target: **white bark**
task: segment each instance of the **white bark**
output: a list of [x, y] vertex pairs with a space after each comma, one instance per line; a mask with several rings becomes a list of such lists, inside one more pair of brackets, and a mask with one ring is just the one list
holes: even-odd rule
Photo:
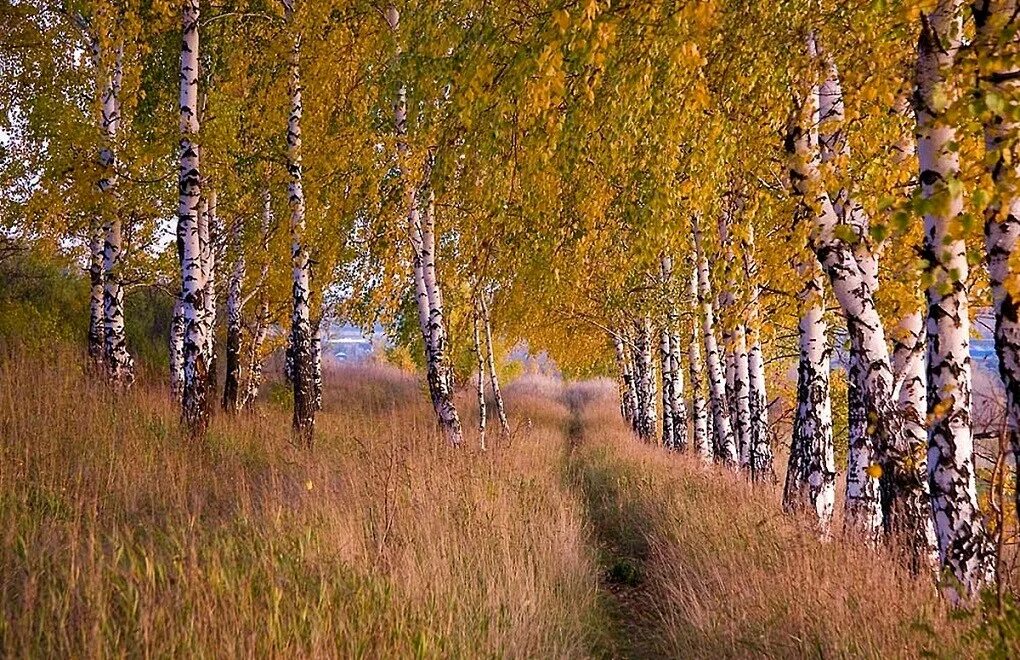
[[262, 243], [263, 255], [258, 284], [260, 302], [248, 355], [247, 379], [241, 403], [243, 409], [250, 410], [254, 405], [261, 384], [263, 365], [262, 347], [268, 334], [270, 317], [269, 300], [266, 290], [270, 263], [268, 256], [272, 222], [272, 198], [268, 185], [263, 191], [262, 234]]
[[[426, 375], [432, 402], [440, 427], [450, 445], [459, 446], [462, 442], [462, 431], [460, 419], [453, 400], [453, 374], [446, 348], [446, 329], [441, 291], [436, 273], [435, 219], [434, 196], [430, 181], [434, 152], [427, 153], [421, 189], [411, 185], [405, 170], [408, 152], [406, 121], [407, 115], [406, 86], [399, 89], [394, 108], [395, 131], [397, 140], [397, 155], [405, 192], [412, 257], [412, 271], [415, 287], [427, 369]], [[391, 5], [386, 11], [385, 17], [392, 31], [399, 27], [399, 11]]]
[[[846, 508], [848, 523], [870, 538], [877, 538], [883, 522], [883, 507], [878, 496], [878, 483], [867, 468], [881, 459], [883, 474], [889, 485], [888, 509], [890, 513], [901, 510], [909, 486], [902, 469], [904, 449], [899, 431], [899, 421], [892, 394], [893, 381], [883, 325], [876, 309], [872, 293], [857, 264], [851, 249], [836, 233], [837, 217], [830, 198], [821, 181], [818, 150], [818, 90], [814, 86], [805, 96], [790, 128], [786, 143], [791, 165], [790, 177], [794, 194], [801, 198], [803, 206], [801, 212], [813, 224], [813, 247], [844, 313], [852, 349], [864, 367], [861, 383], [869, 417], [875, 418], [882, 451], [880, 456], [867, 433], [852, 451], [857, 461], [848, 473]], [[894, 526], [894, 516], [885, 521], [890, 527]]]
[[634, 322], [634, 349], [635, 375], [638, 398], [637, 433], [643, 441], [650, 442], [655, 438], [657, 427], [657, 389], [652, 346], [653, 336], [651, 320], [649, 316], [645, 316]]
[[[688, 361], [691, 381], [693, 446], [694, 450], [706, 463], [712, 461], [713, 454], [708, 426], [709, 420], [709, 414], [706, 400], [703, 394], [704, 367], [702, 362], [700, 349], [699, 324], [697, 318], [691, 322], [691, 334], [688, 346]], [[698, 300], [698, 271], [696, 265], [691, 268], [689, 291], [692, 302]]]
[[103, 256], [103, 236], [102, 227], [98, 224], [91, 229], [89, 246], [90, 310], [89, 324], [87, 335], [87, 345], [88, 355], [91, 367], [97, 370], [103, 369], [104, 337], [104, 318]]
[[680, 357], [680, 340], [677, 330], [678, 321], [675, 308], [672, 258], [663, 254], [660, 261], [664, 298], [663, 302], [667, 310], [660, 338], [660, 359], [662, 366], [663, 447], [679, 451], [685, 451], [688, 443], [687, 414], [684, 398], [684, 380]]
[[480, 326], [480, 319], [481, 315], [480, 304], [476, 302], [472, 318], [473, 348], [476, 355], [477, 379], [477, 386], [476, 390], [479, 413], [478, 414], [479, 444], [482, 451], [486, 451], [486, 435], [487, 409], [485, 397], [485, 361], [482, 350]]
[[927, 477], [926, 452], [927, 445], [925, 337], [922, 313], [919, 309], [902, 316], [892, 336], [893, 346], [893, 367], [899, 387], [898, 401], [903, 421], [903, 432], [908, 451], [906, 467], [915, 473], [918, 485], [907, 504], [911, 512], [909, 519], [918, 522], [911, 529], [907, 530], [908, 538], [918, 570], [924, 565], [931, 569], [938, 565], [938, 548], [931, 511], [931, 500]]
[[760, 333], [760, 318], [758, 270], [755, 254], [753, 226], [749, 226], [743, 250], [745, 276], [749, 287], [749, 297], [747, 313], [748, 372], [749, 400], [750, 469], [753, 482], [775, 481], [774, 468], [774, 458], [769, 436], [768, 402], [764, 359]]
[[[995, 188], [995, 198], [985, 211], [985, 232], [986, 260], [995, 312], [995, 343], [1000, 375], [1006, 394], [1007, 418], [1014, 461], [1020, 475], [1020, 293], [1020, 282], [1014, 265], [1020, 236], [1020, 155], [1017, 151], [1020, 124], [1017, 120], [1017, 100], [1020, 89], [1020, 69], [1017, 58], [1020, 47], [1020, 34], [1017, 30], [1020, 14], [1016, 0], [976, 0], [972, 6], [978, 33], [975, 44], [984, 67], [981, 79], [984, 86], [988, 116], [985, 121], [984, 132], [986, 159]], [[1015, 488], [1016, 510], [1020, 517], [1020, 488]]]
[[103, 248], [103, 300], [104, 356], [107, 376], [112, 383], [122, 386], [129, 386], [134, 378], [133, 360], [128, 351], [126, 342], [122, 278], [119, 266], [123, 253], [122, 226], [117, 188], [117, 145], [121, 116], [120, 98], [123, 74], [123, 47], [119, 46], [117, 50], [102, 101], [101, 123], [104, 145], [100, 152], [99, 160], [103, 175], [99, 183], [106, 210], [105, 237]]
[[510, 437], [511, 431], [499, 382], [494, 354], [491, 324], [488, 305], [483, 298], [481, 302], [481, 309], [483, 317], [489, 379], [497, 414], [504, 437]]
[[960, 0], [941, 0], [924, 20], [919, 41], [916, 80], [917, 147], [922, 198], [934, 202], [925, 217], [925, 257], [932, 282], [927, 291], [928, 416], [930, 421], [928, 441], [928, 468], [936, 530], [943, 566], [948, 567], [970, 595], [991, 579], [991, 549], [978, 512], [974, 470], [971, 419], [971, 379], [969, 349], [970, 324], [966, 286], [968, 268], [964, 238], [953, 231], [964, 202], [959, 189], [959, 154], [952, 146], [957, 140], [955, 129], [944, 116], [951, 93], [945, 76], [953, 64], [961, 42], [963, 26]]
[[631, 427], [635, 428], [636, 418], [638, 407], [638, 394], [628, 348], [626, 344], [629, 340], [623, 329], [613, 335], [614, 346], [621, 380], [621, 414], [624, 419]]
[[203, 251], [203, 260], [206, 283], [205, 314], [209, 328], [206, 347], [207, 361], [209, 368], [209, 388], [210, 396], [216, 389], [216, 371], [215, 331], [217, 308], [216, 290], [217, 270], [217, 248], [220, 232], [216, 190], [207, 185], [207, 211]]
[[735, 416], [735, 428], [739, 442], [738, 450], [739, 464], [742, 468], [750, 469], [751, 447], [752, 443], [750, 435], [751, 421], [749, 382], [750, 378], [749, 367], [749, 359], [746, 340], [746, 326], [742, 323], [738, 323], [735, 327], [733, 334], [733, 350], [734, 372], [733, 387], [730, 392], [731, 408]]
[[808, 504], [814, 512], [819, 528], [824, 535], [828, 533], [834, 512], [836, 472], [834, 454], [831, 403], [829, 381], [831, 355], [827, 339], [824, 315], [822, 274], [814, 257], [806, 256], [799, 270], [806, 283], [798, 297], [800, 313], [799, 332], [800, 358], [798, 372], [797, 408], [784, 495], [784, 508], [797, 511]]
[[222, 408], [229, 412], [234, 412], [238, 409], [239, 389], [241, 374], [241, 355], [242, 313], [244, 302], [243, 293], [246, 265], [242, 240], [242, 224], [235, 221], [229, 245], [233, 253], [234, 265], [229, 278], [226, 305], [226, 367]]
[[206, 350], [209, 330], [204, 311], [205, 307], [206, 283], [203, 276], [201, 247], [199, 237], [199, 205], [201, 194], [198, 145], [193, 141], [199, 130], [199, 124], [197, 111], [199, 64], [199, 0], [184, 0], [182, 13], [183, 35], [180, 65], [180, 146], [179, 203], [178, 220], [183, 241], [182, 260], [182, 312], [185, 328], [183, 344], [184, 374], [182, 405], [183, 417], [191, 437], [203, 436], [208, 423]]
[[[867, 385], [864, 381], [869, 367], [866, 357], [857, 353], [856, 344], [851, 344], [847, 374], [848, 446], [847, 508], [851, 524], [857, 524], [867, 536], [874, 536], [882, 522], [880, 495], [881, 484], [869, 474], [869, 468], [876, 459], [877, 449], [875, 433], [869, 424]], [[827, 74], [818, 92], [818, 138], [821, 167], [834, 171], [840, 158], [846, 158], [849, 151], [843, 128], [845, 109], [842, 89], [836, 66], [830, 61], [827, 66]], [[869, 221], [863, 209], [853, 198], [848, 187], [838, 187], [828, 192], [837, 221], [845, 224], [853, 230], [854, 240], [848, 245], [861, 278], [873, 297], [878, 288], [878, 263], [870, 244]]]
[[[314, 358], [311, 319], [310, 260], [305, 243], [305, 203], [303, 182], [301, 124], [303, 108], [300, 68], [300, 38], [296, 36], [288, 57], [290, 109], [287, 132], [287, 161], [290, 178], [288, 186], [288, 200], [291, 214], [290, 221], [292, 277], [292, 306], [290, 344], [292, 359], [291, 375], [294, 397], [293, 428], [300, 439], [308, 448], [312, 444], [315, 417], [314, 372]], [[293, 21], [292, 5], [288, 4], [288, 20]]]
[[712, 293], [709, 277], [708, 261], [703, 248], [697, 221], [695, 218], [693, 225], [696, 249], [698, 288], [698, 300], [706, 358], [708, 388], [710, 397], [715, 440], [714, 455], [717, 460], [734, 467], [738, 467], [738, 459], [736, 441], [731, 425], [724, 372], [720, 353], [715, 335], [715, 320], [712, 302]]

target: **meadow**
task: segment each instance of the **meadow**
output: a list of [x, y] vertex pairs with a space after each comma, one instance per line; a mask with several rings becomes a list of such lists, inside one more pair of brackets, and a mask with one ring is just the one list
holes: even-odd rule
[[[146, 377], [122, 394], [85, 375], [84, 360], [70, 350], [45, 358], [25, 350], [6, 354], [0, 364], [0, 535], [0, 648], [7, 657], [953, 657], [995, 651], [975, 616], [951, 616], [928, 578], [913, 577], [886, 551], [853, 550], [854, 544], [819, 542], [807, 521], [781, 514], [776, 488], [751, 486], [740, 475], [640, 443], [619, 418], [615, 387], [608, 380], [569, 384], [543, 377], [524, 377], [506, 387], [513, 437], [491, 438], [488, 452], [443, 443], [417, 376], [384, 364], [329, 368], [314, 450], [292, 445], [283, 385], [270, 381], [255, 414], [216, 415], [206, 440], [189, 442], [163, 382]], [[466, 423], [474, 414], [465, 394]]]

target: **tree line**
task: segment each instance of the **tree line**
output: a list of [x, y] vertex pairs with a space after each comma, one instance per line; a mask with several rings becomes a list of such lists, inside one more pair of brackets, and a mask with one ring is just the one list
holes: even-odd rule
[[[847, 418], [845, 524], [862, 543], [905, 542], [915, 566], [942, 567], [963, 594], [975, 593], [993, 577], [993, 553], [977, 499], [970, 345], [974, 310], [990, 306], [1011, 451], [1020, 457], [1020, 333], [1015, 248], [1020, 229], [1017, 140], [1020, 45], [1016, 1], [720, 2], [589, 0], [547, 2], [300, 0], [22, 0], [8, 4], [2, 56], [5, 238], [78, 254], [91, 284], [87, 353], [96, 371], [120, 388], [130, 386], [135, 368], [124, 334], [124, 291], [140, 281], [161, 285], [175, 301], [169, 340], [170, 388], [191, 437], [203, 436], [216, 398], [228, 413], [253, 406], [266, 354], [284, 343], [298, 441], [311, 447], [321, 396], [321, 331], [333, 318], [386, 325], [395, 341], [417, 351], [438, 425], [452, 446], [465, 442], [455, 392], [474, 373], [484, 442], [487, 380], [504, 434], [510, 430], [501, 402], [494, 339], [546, 350], [569, 375], [615, 373], [621, 384], [621, 413], [641, 439], [744, 471], [755, 484], [774, 482], [776, 397], [794, 366], [793, 421], [783, 498], [786, 510], [812, 510], [821, 533], [828, 536], [836, 506], [837, 453], [833, 414], [834, 352], [844, 356]], [[218, 392], [217, 342], [222, 333], [226, 365], [222, 396]]]

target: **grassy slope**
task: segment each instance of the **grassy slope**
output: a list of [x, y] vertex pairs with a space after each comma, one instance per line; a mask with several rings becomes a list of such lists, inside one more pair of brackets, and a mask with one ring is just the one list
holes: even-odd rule
[[190, 445], [181, 439], [174, 410], [161, 386], [143, 384], [120, 398], [87, 381], [71, 357], [62, 360], [4, 359], [0, 364], [0, 430], [4, 439], [0, 464], [0, 647], [5, 655], [90, 656], [146, 653], [161, 656], [564, 657], [607, 656], [916, 656], [926, 649], [942, 656], [963, 650], [959, 623], [949, 623], [931, 587], [901, 574], [887, 557], [847, 552], [839, 543], [819, 544], [796, 522], [779, 514], [774, 492], [754, 493], [738, 478], [635, 443], [617, 419], [611, 391], [594, 386], [518, 385], [507, 390], [516, 439], [485, 454], [443, 448], [414, 378], [383, 368], [348, 369], [329, 375], [315, 452], [298, 451], [288, 444], [289, 411], [270, 396], [255, 416], [217, 417], [206, 444]]

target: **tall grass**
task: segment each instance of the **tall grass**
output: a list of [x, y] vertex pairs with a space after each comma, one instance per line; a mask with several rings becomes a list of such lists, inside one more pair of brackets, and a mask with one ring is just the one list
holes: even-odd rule
[[975, 641], [970, 639], [971, 623], [952, 617], [937, 594], [930, 576], [912, 576], [897, 558], [848, 538], [820, 542], [809, 523], [782, 515], [775, 488], [752, 488], [745, 479], [720, 468], [705, 466], [692, 457], [672, 455], [630, 440], [611, 405], [586, 406], [581, 426], [587, 431], [576, 447], [569, 467], [574, 481], [584, 493], [608, 573], [608, 586], [637, 616], [632, 621], [638, 654], [684, 658], [753, 657], [877, 658], [956, 657], [977, 652]]
[[[61, 353], [52, 359], [7, 354], [0, 364], [0, 651], [6, 656], [68, 657], [145, 656], [176, 657], [904, 657], [971, 655], [981, 647], [965, 636], [973, 622], [952, 620], [927, 580], [908, 575], [894, 558], [835, 540], [821, 544], [803, 522], [781, 515], [775, 490], [753, 489], [735, 475], [638, 443], [619, 421], [614, 388], [604, 381], [566, 386], [552, 379], [524, 379], [506, 388], [514, 436], [481, 453], [473, 442], [459, 451], [447, 448], [436, 432], [419, 379], [395, 369], [368, 365], [329, 372], [313, 452], [291, 446], [286, 391], [271, 382], [255, 415], [216, 416], [205, 442], [186, 442], [163, 384], [144, 380], [130, 393], [116, 394], [83, 374], [76, 356]], [[461, 403], [468, 429], [475, 418], [467, 393]]]
[[289, 444], [289, 412], [267, 403], [256, 416], [216, 417], [206, 443], [186, 443], [163, 387], [143, 385], [122, 396], [90, 382], [66, 355], [62, 365], [27, 359], [6, 359], [0, 367], [0, 427], [4, 438], [0, 469], [0, 575], [0, 640], [4, 654], [67, 657], [124, 655], [249, 657], [254, 656], [432, 657], [469, 656], [584, 656], [597, 633], [595, 568], [584, 542], [582, 508], [559, 479], [567, 410], [548, 399], [538, 408], [516, 405], [521, 414], [540, 415], [551, 423], [533, 426], [511, 445], [486, 454], [448, 450], [436, 435], [414, 380], [396, 371], [361, 369], [330, 374], [314, 452], [299, 450]]

